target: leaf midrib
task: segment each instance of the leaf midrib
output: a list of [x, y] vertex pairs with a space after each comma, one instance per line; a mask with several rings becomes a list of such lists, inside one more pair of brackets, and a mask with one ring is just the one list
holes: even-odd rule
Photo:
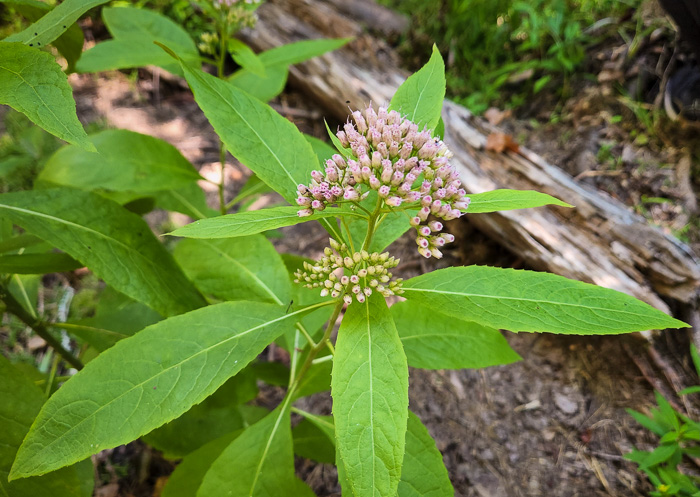
[[404, 292], [410, 291], [454, 295], [470, 298], [482, 298], [504, 300], [509, 300], [563, 306], [601, 311], [612, 312], [623, 314], [630, 314], [636, 316], [640, 313], [634, 312], [595, 306], [590, 306], [579, 304], [575, 304], [563, 302], [530, 299], [522, 297], [513, 297], [493, 295], [487, 295], [439, 290], [412, 287], [403, 287]]

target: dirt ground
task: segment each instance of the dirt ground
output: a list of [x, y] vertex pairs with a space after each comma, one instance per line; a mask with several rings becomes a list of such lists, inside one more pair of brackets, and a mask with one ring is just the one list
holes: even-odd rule
[[[630, 357], [645, 354], [637, 341], [628, 337], [566, 337], [532, 334], [507, 334], [508, 341], [525, 360], [512, 365], [481, 370], [443, 371], [412, 370], [410, 378], [410, 406], [421, 418], [437, 442], [458, 496], [500, 497], [523, 496], [645, 496], [652, 487], [622, 456], [634, 447], [650, 449], [655, 440], [626, 414], [625, 408], [644, 410], [654, 403], [652, 389]], [[143, 71], [137, 80], [116, 72], [102, 76], [72, 75], [81, 120], [151, 134], [175, 144], [206, 176], [216, 181], [219, 168], [216, 137], [187, 90], [166, 82], [156, 86], [152, 75]], [[426, 261], [415, 252], [413, 240], [401, 238], [389, 250], [403, 258], [398, 270], [405, 278], [446, 265], [485, 264], [523, 268], [521, 261], [474, 229], [466, 216], [448, 227], [458, 238], [441, 261]], [[104, 472], [117, 463], [128, 466], [127, 474], [108, 482], [96, 491], [100, 497], [156, 495], [173, 465], [138, 441], [96, 457]], [[320, 109], [309, 108], [304, 97], [291, 92], [274, 101], [274, 106], [306, 132], [324, 138]], [[322, 250], [326, 236], [320, 225], [307, 224], [283, 230], [285, 237], [275, 242], [280, 250], [313, 256]], [[298, 459], [297, 470], [320, 496], [340, 495], [334, 468]], [[544, 154], [554, 149], [549, 158], [557, 162], [557, 154], [573, 154], [565, 162], [575, 161], [578, 151], [563, 151], [550, 140], [528, 139], [528, 121], [505, 123], [530, 147]], [[227, 198], [231, 198], [244, 181], [246, 172], [230, 157], [226, 169], [228, 187]], [[321, 414], [330, 414], [330, 397], [318, 394], [302, 407]], [[673, 350], [682, 350], [688, 341], [682, 331], [673, 341]], [[149, 221], [156, 227], [167, 220], [167, 214], [150, 214]], [[171, 215], [170, 223], [184, 224], [188, 220], [179, 215]], [[272, 402], [279, 394], [273, 389], [263, 393]], [[674, 360], [687, 364], [687, 357], [680, 353]], [[541, 135], [554, 132], [540, 126], [537, 130]], [[209, 192], [213, 203], [217, 194]]]

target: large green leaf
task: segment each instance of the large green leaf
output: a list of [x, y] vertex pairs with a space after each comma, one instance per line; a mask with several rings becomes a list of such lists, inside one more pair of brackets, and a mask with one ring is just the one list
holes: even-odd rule
[[19, 43], [0, 42], [0, 104], [5, 104], [24, 114], [33, 122], [47, 131], [64, 140], [90, 150], [94, 149], [76, 115], [76, 106], [72, 96], [72, 90], [65, 75], [51, 54]]
[[471, 194], [467, 196], [472, 200], [465, 212], [471, 214], [538, 207], [548, 205], [556, 205], [566, 207], [572, 207], [572, 206], [551, 196], [536, 191], [500, 189], [478, 194]]
[[172, 72], [180, 72], [176, 63], [153, 42], [156, 41], [167, 45], [186, 61], [198, 64], [199, 54], [195, 43], [186, 31], [171, 19], [150, 10], [128, 7], [105, 8], [102, 11], [103, 19], [114, 39], [100, 43], [84, 53], [78, 62], [77, 69], [81, 72], [91, 72], [151, 65], [156, 65]]
[[7, 497], [36, 497], [40, 496], [63, 497], [91, 497], [94, 483], [92, 463], [88, 460], [46, 475], [8, 483], [7, 477], [16, 453], [30, 426], [45, 400], [43, 393], [35, 386], [32, 380], [17, 369], [0, 353], [0, 419], [2, 419], [2, 430], [0, 430], [0, 495]]
[[451, 316], [475, 322], [489, 327], [514, 331], [547, 332], [569, 334], [614, 334], [652, 329], [679, 328], [689, 326], [628, 295], [612, 290], [546, 273], [481, 266], [443, 268], [411, 279], [403, 283], [404, 296], [412, 302], [420, 303]]
[[285, 307], [270, 304], [240, 301], [217, 304], [159, 322], [126, 339], [122, 340], [93, 360], [54, 394], [42, 409], [19, 451], [11, 473], [12, 479], [42, 474], [80, 460], [101, 450], [129, 442], [174, 419], [210, 395], [252, 360], [296, 318], [296, 313], [285, 314]]
[[204, 295], [211, 295], [222, 300], [257, 300], [286, 305], [290, 302], [291, 285], [284, 263], [272, 244], [263, 235], [254, 235], [246, 237], [210, 240], [202, 239], [190, 239], [181, 241], [175, 249], [174, 256], [188, 276]]
[[87, 266], [114, 288], [133, 298], [146, 304], [164, 315], [171, 315], [191, 310], [204, 304], [203, 299], [141, 218], [125, 210], [117, 204], [90, 192], [64, 188], [0, 194], [0, 215], [8, 219], [67, 253]]
[[444, 62], [435, 44], [431, 57], [427, 64], [407, 79], [398, 89], [392, 98], [389, 108], [398, 111], [405, 117], [422, 127], [424, 126], [431, 130], [435, 129], [440, 119], [446, 84]]
[[[62, 34], [73, 24], [78, 20], [80, 16], [92, 8], [105, 3], [110, 0], [65, 0], [54, 8], [40, 19], [32, 24], [24, 30], [8, 37], [3, 41], [12, 42], [20, 42], [32, 46], [40, 47], [45, 46], [52, 42]], [[4, 58], [0, 56], [0, 61]]]
[[260, 76], [246, 69], [242, 69], [233, 74], [229, 80], [229, 84], [246, 92], [252, 96], [263, 102], [268, 102], [280, 94], [284, 91], [288, 76], [288, 66], [284, 65], [277, 65], [275, 66], [267, 67], [265, 71], [265, 76]]
[[[75, 63], [79, 58], [81, 54], [84, 42], [84, 36], [80, 27], [75, 22], [67, 28], [65, 32], [55, 39], [52, 43], [66, 60], [68, 64], [68, 72], [73, 72]], [[38, 0], [16, 0], [3, 2], [14, 6], [15, 9], [31, 22], [36, 22], [53, 8], [49, 5]]]
[[299, 217], [297, 213], [300, 208], [292, 206], [281, 206], [252, 211], [247, 211], [199, 220], [175, 230], [169, 235], [191, 238], [202, 238], [206, 239], [239, 237], [251, 235], [278, 228], [294, 225], [311, 220], [317, 220], [327, 217], [333, 217], [347, 213], [339, 208], [327, 208], [308, 217]]
[[307, 40], [291, 43], [262, 52], [259, 56], [262, 62], [268, 67], [280, 64], [290, 66], [323, 54], [327, 52], [335, 50], [347, 44], [353, 38], [337, 38], [335, 39], [325, 39]]
[[214, 462], [204, 478], [197, 494], [198, 497], [218, 496], [222, 495], [260, 497], [275, 497], [290, 495], [295, 483], [289, 404], [284, 403], [264, 418], [248, 428], [229, 445]]
[[146, 193], [175, 189], [187, 186], [201, 178], [195, 169], [174, 146], [157, 138], [126, 130], [104, 130], [89, 137], [98, 153], [88, 152], [76, 146], [68, 146], [60, 149], [49, 158], [38, 178], [41, 181], [89, 190], [102, 188], [107, 190]]
[[0, 273], [19, 274], [40, 274], [69, 271], [82, 267], [81, 264], [66, 254], [58, 253], [42, 253], [38, 254], [26, 254], [6, 255], [0, 256]]
[[499, 330], [490, 328], [449, 316], [411, 301], [403, 301], [392, 306], [391, 312], [405, 351], [409, 366], [428, 369], [447, 369], [480, 368], [496, 365], [507, 364], [520, 360], [520, 356], [512, 350]]
[[164, 453], [167, 458], [180, 458], [196, 450], [205, 444], [235, 430], [244, 428], [245, 422], [241, 408], [241, 404], [252, 400], [257, 396], [258, 392], [255, 376], [249, 367], [229, 379], [212, 395], [207, 398], [201, 403], [193, 406], [181, 416], [148, 434], [143, 438], [147, 443]]
[[337, 444], [342, 458], [347, 476], [356, 497], [375, 496], [395, 497], [401, 473], [407, 422], [408, 394], [408, 369], [404, 352], [390, 313], [383, 298], [375, 292], [364, 304], [354, 303], [349, 306], [338, 333], [332, 375], [333, 414], [335, 422]]
[[454, 491], [440, 453], [428, 431], [417, 416], [409, 411], [406, 438], [406, 447], [401, 478], [398, 489], [398, 497], [454, 497]]
[[297, 196], [297, 184], [308, 184], [311, 171], [319, 166], [312, 148], [295, 125], [283, 117], [270, 107], [226, 82], [181, 62], [187, 80], [198, 104], [228, 149], [235, 157], [252, 170], [265, 182], [279, 193], [290, 203], [294, 203]]
[[195, 497], [205, 475], [214, 461], [218, 458], [226, 447], [242, 433], [242, 430], [237, 430], [211, 441], [185, 457], [168, 479], [166, 484], [161, 494], [161, 497]]

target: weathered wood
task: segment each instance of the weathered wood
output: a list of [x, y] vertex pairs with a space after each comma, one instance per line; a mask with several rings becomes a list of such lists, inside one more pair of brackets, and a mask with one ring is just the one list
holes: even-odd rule
[[[446, 133], [445, 141], [454, 153], [453, 164], [459, 169], [465, 188], [473, 194], [498, 188], [531, 189], [548, 193], [574, 205], [575, 209], [543, 208], [466, 216], [470, 222], [524, 259], [532, 267], [626, 292], [668, 312], [667, 298], [694, 306], [700, 293], [700, 271], [697, 260], [688, 248], [672, 237], [653, 227], [618, 201], [585, 185], [577, 183], [570, 175], [546, 162], [542, 157], [522, 147], [518, 153], [508, 151], [501, 154], [485, 150], [486, 137], [497, 129], [482, 119], [472, 116], [469, 110], [447, 101], [443, 110]], [[355, 40], [346, 48], [293, 67], [290, 72], [290, 82], [339, 119], [346, 119], [348, 107], [357, 108], [371, 102], [386, 103], [407, 75], [398, 68], [396, 56], [391, 48], [365, 34], [359, 24], [344, 16], [329, 3], [316, 0], [273, 0], [259, 8], [260, 22], [245, 40], [259, 50], [302, 39], [335, 36], [356, 36]]]

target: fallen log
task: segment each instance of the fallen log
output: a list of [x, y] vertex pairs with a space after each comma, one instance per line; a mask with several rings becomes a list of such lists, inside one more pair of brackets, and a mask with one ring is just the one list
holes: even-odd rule
[[[530, 267], [615, 289], [632, 295], [666, 312], [670, 312], [668, 301], [696, 308], [700, 291], [700, 270], [696, 257], [678, 240], [649, 225], [644, 218], [633, 213], [623, 204], [603, 193], [577, 182], [569, 175], [526, 148], [498, 153], [485, 149], [487, 137], [499, 129], [458, 105], [446, 100], [443, 110], [446, 134], [445, 140], [454, 154], [453, 164], [459, 169], [465, 188], [469, 193], [478, 193], [498, 188], [531, 189], [547, 193], [574, 205], [575, 209], [552, 207], [467, 216], [469, 222], [524, 259]], [[272, 0], [258, 9], [260, 21], [253, 31], [244, 33], [247, 42], [259, 51], [308, 38], [354, 36], [354, 40], [345, 48], [293, 67], [290, 71], [290, 83], [307, 94], [321, 107], [339, 119], [346, 119], [349, 107], [356, 109], [370, 102], [386, 103], [407, 75], [398, 65], [398, 58], [390, 47], [366, 34], [363, 26], [336, 8], [341, 3], [316, 0]]]

